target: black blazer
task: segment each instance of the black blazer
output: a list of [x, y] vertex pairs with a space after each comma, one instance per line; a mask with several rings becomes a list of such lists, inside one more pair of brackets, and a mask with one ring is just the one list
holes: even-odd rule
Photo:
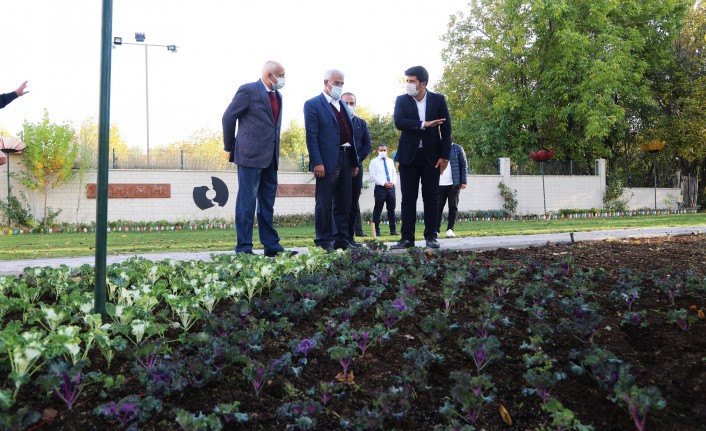
[[435, 165], [439, 158], [449, 160], [451, 148], [451, 125], [450, 116], [444, 95], [427, 91], [425, 117], [427, 121], [443, 118], [447, 120], [440, 126], [422, 129], [416, 102], [414, 98], [405, 94], [397, 97], [394, 110], [394, 120], [396, 128], [400, 130], [401, 134], [395, 160], [401, 164], [410, 164], [414, 161], [421, 139], [425, 158], [431, 166]]

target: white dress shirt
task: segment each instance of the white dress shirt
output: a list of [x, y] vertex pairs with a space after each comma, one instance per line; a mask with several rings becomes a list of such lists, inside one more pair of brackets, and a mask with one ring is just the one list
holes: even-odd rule
[[391, 158], [378, 156], [370, 162], [369, 169], [370, 179], [377, 185], [383, 186], [387, 181], [385, 170], [385, 166], [386, 164], [391, 183], [396, 184], [397, 180], [397, 176], [393, 160]]
[[[425, 117], [427, 97], [428, 92], [425, 92], [425, 94], [421, 101], [419, 101], [415, 98], [413, 98], [415, 101], [417, 106], [419, 118], [420, 118], [421, 122], [420, 128], [423, 130], [425, 129], [424, 127]], [[418, 148], [422, 148], [422, 141], [421, 138], [419, 144]]]

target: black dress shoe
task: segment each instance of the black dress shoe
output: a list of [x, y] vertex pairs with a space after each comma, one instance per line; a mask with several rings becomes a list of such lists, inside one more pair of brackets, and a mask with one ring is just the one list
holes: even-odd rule
[[247, 254], [252, 255], [255, 253], [251, 250], [246, 250], [244, 251], [236, 251], [236, 254]]
[[276, 257], [280, 255], [284, 255], [289, 257], [298, 254], [298, 251], [292, 250], [286, 250], [281, 250], [273, 251], [265, 253], [266, 258], [267, 257]]
[[359, 232], [355, 234], [355, 236], [360, 237], [365, 237], [369, 236], [365, 233], [363, 232]]
[[325, 251], [325, 252], [330, 253], [334, 251], [334, 248], [329, 244], [325, 244], [327, 245], [319, 245], [317, 246]]
[[355, 241], [356, 240], [350, 240], [348, 241], [352, 248], [358, 248], [363, 247], [363, 244], [360, 243]]
[[400, 234], [397, 232], [393, 231], [389, 233], [391, 234], [389, 235], [393, 236], [397, 236]]
[[414, 246], [413, 242], [406, 239], [402, 239], [390, 247], [390, 249], [405, 249], [410, 248]]
[[436, 239], [428, 239], [430, 240], [426, 240], [426, 247], [429, 248], [436, 249], [440, 248], [440, 244], [439, 243]]
[[340, 241], [338, 241], [334, 242], [333, 247], [335, 249], [347, 250], [361, 247], [361, 245], [357, 243], [353, 244], [348, 241], [344, 240]]

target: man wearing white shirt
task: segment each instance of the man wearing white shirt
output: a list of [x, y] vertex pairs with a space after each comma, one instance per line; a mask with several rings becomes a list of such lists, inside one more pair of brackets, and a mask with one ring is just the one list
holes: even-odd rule
[[387, 146], [382, 142], [378, 147], [378, 157], [372, 160], [369, 167], [370, 180], [375, 183], [374, 195], [375, 203], [373, 213], [373, 221], [375, 225], [376, 235], [380, 235], [379, 225], [383, 204], [387, 208], [390, 231], [390, 235], [399, 235], [396, 231], [395, 216], [396, 196], [395, 185], [397, 181], [397, 174], [395, 168], [394, 161], [387, 156]]

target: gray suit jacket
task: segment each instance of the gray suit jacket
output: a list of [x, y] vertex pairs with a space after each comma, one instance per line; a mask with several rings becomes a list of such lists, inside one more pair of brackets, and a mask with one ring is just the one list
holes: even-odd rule
[[[231, 161], [240, 166], [263, 169], [268, 167], [272, 161], [272, 157], [275, 156], [275, 169], [277, 169], [280, 145], [280, 134], [282, 114], [282, 97], [278, 90], [276, 94], [279, 103], [279, 117], [277, 122], [275, 123], [268, 93], [262, 81], [258, 81], [242, 85], [237, 91], [233, 99], [223, 115], [222, 122], [223, 127], [224, 149], [231, 152]], [[238, 126], [236, 134], [236, 122]]]

